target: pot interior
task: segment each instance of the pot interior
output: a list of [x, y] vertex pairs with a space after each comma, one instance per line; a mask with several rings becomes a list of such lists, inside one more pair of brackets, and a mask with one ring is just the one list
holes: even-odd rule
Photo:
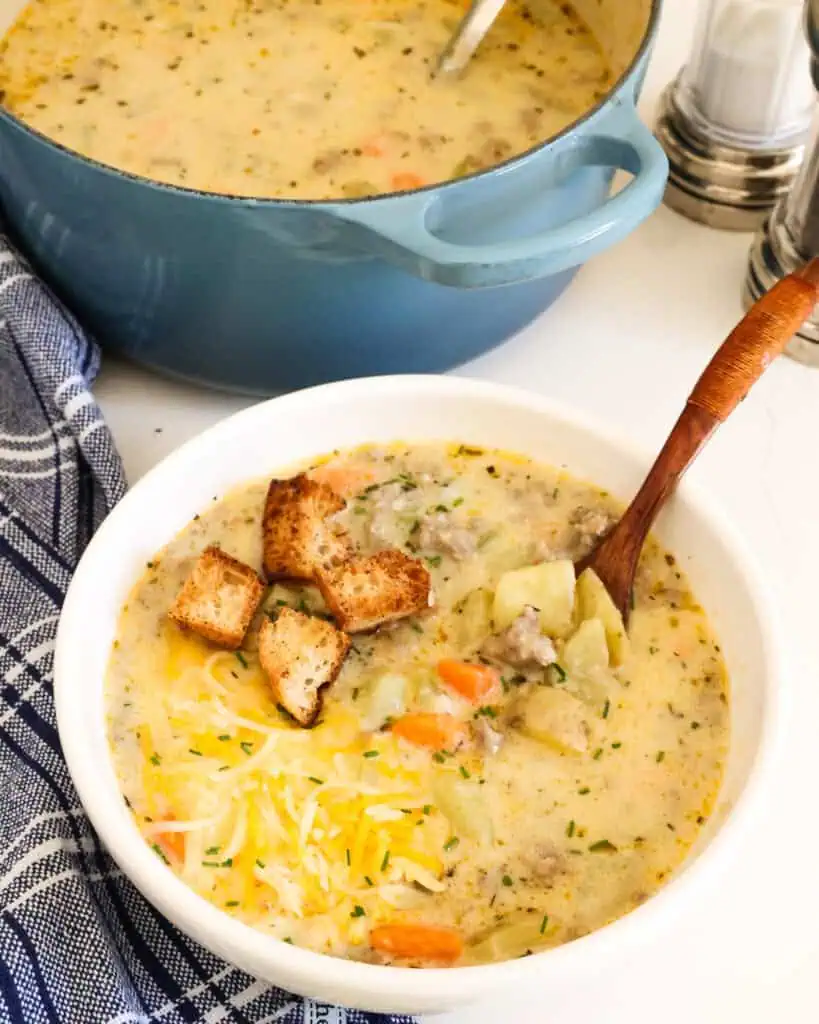
[[572, 6], [588, 25], [603, 48], [614, 72], [614, 77], [617, 81], [626, 71], [634, 59], [647, 32], [651, 19], [653, 0], [586, 0], [572, 0]]
[[[615, 79], [619, 79], [630, 66], [646, 34], [651, 18], [652, 9], [656, 0], [571, 0], [571, 5], [589, 26], [604, 49], [613, 69]], [[4, 35], [27, 4], [29, 0], [0, 0], [0, 37]], [[532, 6], [536, 7], [541, 0], [533, 0]]]

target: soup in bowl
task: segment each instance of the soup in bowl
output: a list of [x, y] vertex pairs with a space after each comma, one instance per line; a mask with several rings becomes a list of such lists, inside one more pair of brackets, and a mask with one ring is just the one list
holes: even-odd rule
[[642, 462], [570, 414], [506, 389], [454, 380], [404, 378], [354, 382], [287, 397], [241, 414], [188, 445], [136, 486], [92, 542], [69, 593], [57, 644], [58, 720], [70, 768], [96, 828], [122, 867], [171, 920], [242, 967], [305, 994], [374, 1009], [414, 1012], [444, 1008], [527, 979], [563, 984], [650, 932], [741, 833], [742, 813], [770, 745], [775, 664], [765, 607], [750, 569], [702, 498], [686, 486], [644, 554], [627, 632], [595, 577], [572, 568], [618, 512], [617, 500], [638, 482]]

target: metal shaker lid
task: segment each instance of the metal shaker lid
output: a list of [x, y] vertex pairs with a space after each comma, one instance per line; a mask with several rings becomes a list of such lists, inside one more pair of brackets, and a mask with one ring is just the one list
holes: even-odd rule
[[719, 229], [752, 232], [761, 224], [780, 197], [786, 194], [802, 163], [804, 152], [804, 141], [780, 148], [761, 150], [741, 148], [719, 142], [705, 133], [689, 118], [679, 102], [676, 79], [663, 94], [655, 134], [668, 156], [670, 169], [665, 201], [668, 206], [689, 218]]

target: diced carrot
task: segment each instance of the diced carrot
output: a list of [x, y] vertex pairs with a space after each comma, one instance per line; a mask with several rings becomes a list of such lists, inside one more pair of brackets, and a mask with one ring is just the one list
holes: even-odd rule
[[465, 742], [467, 734], [467, 726], [452, 715], [421, 712], [407, 714], [397, 719], [391, 726], [391, 731], [396, 735], [415, 745], [429, 748], [440, 751], [455, 751]]
[[363, 466], [335, 466], [331, 463], [317, 467], [308, 474], [315, 480], [325, 484], [342, 497], [349, 497], [360, 492], [375, 481], [377, 475], [371, 468]]
[[497, 672], [488, 666], [463, 662], [453, 659], [443, 659], [437, 666], [439, 677], [452, 689], [467, 700], [475, 704], [487, 704], [500, 693], [500, 680]]
[[451, 963], [458, 959], [463, 951], [463, 940], [457, 931], [446, 927], [404, 923], [394, 923], [375, 927], [370, 933], [370, 945], [374, 950], [403, 959], [428, 960]]
[[183, 832], [170, 832], [160, 833], [155, 836], [155, 841], [162, 851], [170, 861], [180, 862], [184, 859], [185, 847], [185, 837]]
[[382, 146], [376, 141], [373, 140], [366, 143], [362, 144], [360, 148], [363, 155], [371, 157], [381, 157], [384, 153]]
[[392, 176], [391, 181], [392, 187], [396, 190], [410, 190], [422, 187], [425, 183], [423, 178], [417, 174], [409, 172], [401, 172]]

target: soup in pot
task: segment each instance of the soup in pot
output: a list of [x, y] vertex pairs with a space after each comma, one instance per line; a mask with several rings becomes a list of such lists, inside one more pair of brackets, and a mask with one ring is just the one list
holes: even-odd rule
[[620, 511], [608, 494], [561, 471], [512, 455], [461, 445], [395, 445], [342, 452], [298, 474], [246, 484], [214, 502], [148, 563], [121, 614], [107, 677], [109, 735], [117, 776], [138, 828], [159, 859], [200, 895], [262, 933], [339, 957], [423, 967], [482, 963], [518, 957], [573, 940], [623, 915], [651, 896], [680, 865], [715, 805], [729, 743], [728, 683], [720, 646], [674, 555], [649, 539], [640, 562], [628, 632], [596, 575], [573, 568]]
[[542, 0], [533, 5], [511, 0], [462, 77], [434, 81], [429, 74], [450, 33], [468, 7], [462, 0], [278, 0], [32, 0], [0, 44], [0, 98], [9, 111], [45, 135], [86, 156], [116, 168], [165, 183], [232, 195], [308, 199], [355, 197], [417, 188], [492, 166], [558, 133], [591, 108], [610, 88], [614, 76], [597, 40], [568, 4]]

